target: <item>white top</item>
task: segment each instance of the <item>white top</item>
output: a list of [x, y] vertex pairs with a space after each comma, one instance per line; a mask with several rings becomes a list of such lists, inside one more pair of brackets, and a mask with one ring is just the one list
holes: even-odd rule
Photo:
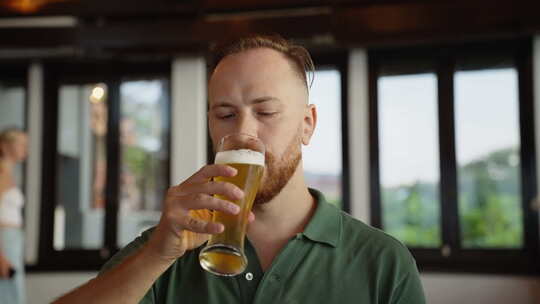
[[215, 159], [215, 164], [231, 164], [235, 163], [240, 164], [249, 164], [263, 166], [265, 165], [265, 157], [263, 153], [247, 149], [241, 149], [237, 150], [222, 151], [217, 153]]
[[24, 204], [24, 197], [20, 189], [16, 187], [12, 187], [3, 193], [0, 199], [0, 225], [22, 226], [22, 208]]

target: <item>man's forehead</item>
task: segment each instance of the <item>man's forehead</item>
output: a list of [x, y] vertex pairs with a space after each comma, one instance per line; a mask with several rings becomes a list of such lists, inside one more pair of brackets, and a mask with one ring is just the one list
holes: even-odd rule
[[[291, 60], [287, 58], [285, 54], [270, 48], [261, 47], [248, 50], [226, 56], [220, 61], [212, 73], [209, 82], [209, 88], [212, 90], [215, 85], [221, 86], [228, 83], [232, 84], [236, 81], [240, 81], [246, 85], [252, 84], [259, 87], [261, 82], [265, 84], [264, 87], [268, 87], [270, 81], [276, 84], [286, 82], [290, 84], [295, 83], [299, 85], [299, 89], [306, 90], [304, 82], [295, 69]], [[271, 92], [266, 92], [262, 94], [267, 94]]]
[[254, 70], [289, 70], [294, 72], [290, 60], [282, 53], [274, 49], [263, 47], [246, 50], [225, 56], [217, 65], [212, 74], [220, 73], [220, 72], [235, 68], [243, 67], [248, 68], [254, 68]]
[[[266, 96], [271, 96], [283, 101], [289, 100], [291, 95], [301, 94], [301, 97], [296, 97], [293, 99], [303, 99], [307, 104], [306, 89], [305, 84], [285, 54], [270, 48], [255, 48], [226, 56], [218, 63], [209, 80], [208, 92], [209, 96], [209, 103], [213, 105], [218, 102], [229, 99], [234, 100], [242, 100], [249, 103], [249, 100]], [[301, 92], [293, 93], [300, 90]]]

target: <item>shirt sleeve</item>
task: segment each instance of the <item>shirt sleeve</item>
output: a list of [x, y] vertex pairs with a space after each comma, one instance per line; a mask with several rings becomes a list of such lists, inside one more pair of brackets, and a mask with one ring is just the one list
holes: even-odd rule
[[411, 262], [409, 265], [408, 269], [405, 269], [400, 280], [399, 280], [392, 293], [391, 302], [389, 303], [396, 304], [425, 304], [426, 302], [424, 293], [419, 274], [415, 263], [413, 258], [411, 256]]
[[378, 263], [377, 279], [379, 291], [378, 304], [425, 304], [426, 302], [422, 285], [416, 263], [414, 258], [406, 246], [398, 240], [386, 234], [379, 238], [380, 242], [376, 245], [380, 250], [375, 251]]
[[[121, 263], [127, 258], [139, 250], [148, 240], [154, 228], [150, 228], [152, 229], [147, 230], [121, 250], [113, 256], [110, 260], [106, 262], [98, 273], [98, 277], [113, 268], [117, 265]], [[154, 284], [148, 291], [143, 298], [138, 304], [152, 304], [156, 303], [155, 298], [155, 289]]]

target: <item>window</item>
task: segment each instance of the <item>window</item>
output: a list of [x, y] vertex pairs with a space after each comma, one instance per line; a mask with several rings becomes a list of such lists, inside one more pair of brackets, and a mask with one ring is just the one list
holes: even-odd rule
[[427, 247], [438, 247], [441, 243], [440, 225], [439, 174], [437, 112], [437, 79], [435, 73], [416, 74], [380, 77], [378, 82], [379, 102], [379, 135], [381, 190], [382, 219], [385, 230], [410, 246]]
[[[461, 246], [465, 248], [523, 248], [523, 211], [521, 207], [521, 197], [519, 121], [517, 72], [515, 68], [498, 68], [492, 69], [465, 71], [457, 71], [454, 75], [455, 90], [454, 97], [456, 135], [455, 133], [457, 163], [459, 220], [461, 224]], [[489, 109], [488, 116], [485, 109]]]
[[317, 127], [309, 145], [303, 147], [303, 162], [306, 181], [308, 186], [321, 191], [329, 202], [344, 210], [349, 212], [349, 207], [347, 199], [347, 172], [344, 168], [347, 161], [346, 134], [341, 130], [347, 130], [343, 127], [346, 122], [344, 107], [344, 98], [342, 89], [345, 79], [343, 65], [335, 64], [325, 65], [324, 58], [314, 58], [315, 62], [321, 65], [315, 71], [308, 101], [316, 106], [318, 115]]
[[0, 79], [0, 129], [7, 127], [15, 127], [24, 128], [25, 122], [25, 110], [26, 90], [25, 79], [8, 78], [3, 75]]
[[105, 193], [107, 162], [107, 116], [108, 112], [107, 86], [99, 83], [87, 83], [79, 85], [71, 84], [61, 85], [59, 89], [59, 110], [57, 143], [56, 172], [57, 197], [54, 215], [54, 250], [77, 249], [101, 249], [104, 245], [104, 205], [106, 204]]
[[136, 64], [119, 64], [51, 63], [45, 67], [45, 102], [50, 106], [45, 110], [44, 121], [45, 136], [44, 143], [43, 177], [51, 176], [56, 178], [43, 180], [43, 193], [44, 199], [41, 226], [39, 268], [53, 268], [58, 271], [58, 264], [67, 269], [98, 269], [115, 251], [124, 246], [149, 227], [154, 226], [159, 219], [163, 197], [169, 184], [169, 82], [170, 68], [168, 63]]
[[169, 110], [168, 83], [166, 78], [147, 80], [131, 80], [122, 82], [120, 86], [120, 101], [121, 105], [120, 126], [121, 162], [120, 169], [120, 183], [118, 244], [121, 248], [130, 242], [143, 231], [157, 224], [160, 218], [162, 204], [169, 182], [169, 164], [168, 133], [169, 125], [168, 114]]
[[534, 273], [538, 255], [538, 214], [528, 206], [536, 194], [536, 187], [533, 119], [532, 115], [531, 48], [530, 42], [517, 41], [493, 44], [446, 47], [435, 50], [415, 49], [398, 51], [374, 50], [370, 52], [370, 81], [371, 99], [370, 106], [372, 182], [372, 223], [404, 242], [414, 254], [421, 269], [436, 270], [510, 273]]

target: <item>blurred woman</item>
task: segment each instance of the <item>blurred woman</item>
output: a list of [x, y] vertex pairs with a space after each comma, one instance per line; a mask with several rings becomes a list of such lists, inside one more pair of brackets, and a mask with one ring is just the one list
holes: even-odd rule
[[1, 303], [21, 304], [25, 302], [24, 277], [23, 245], [22, 216], [22, 209], [24, 202], [23, 194], [16, 184], [14, 172], [16, 164], [23, 161], [27, 155], [27, 138], [25, 133], [21, 129], [12, 128], [0, 132], [0, 295]]

